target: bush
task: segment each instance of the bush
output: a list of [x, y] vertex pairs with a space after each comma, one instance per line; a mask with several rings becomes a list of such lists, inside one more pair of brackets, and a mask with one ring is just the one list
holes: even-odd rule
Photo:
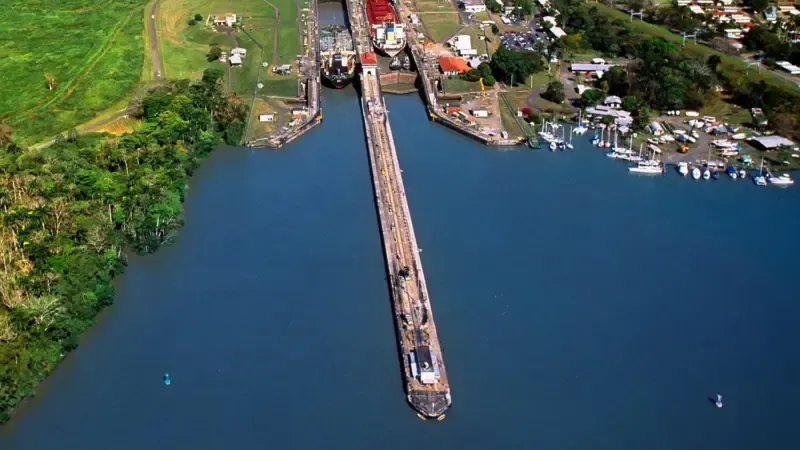
[[219, 59], [222, 53], [222, 52], [221, 48], [217, 45], [212, 45], [207, 56], [207, 61], [212, 62]]
[[557, 80], [552, 80], [548, 85], [547, 89], [542, 95], [542, 97], [552, 102], [557, 103], [562, 103], [566, 98], [563, 84]]
[[197, 21], [194, 19], [189, 19], [188, 21], [188, 25], [191, 26], [192, 26], [196, 25]]
[[200, 14], [195, 14], [194, 16], [194, 20], [197, 22], [201, 22], [203, 20], [203, 16]]
[[489, 74], [484, 77], [483, 81], [484, 85], [490, 87], [495, 85], [496, 81], [493, 75]]
[[461, 76], [466, 80], [472, 82], [476, 82], [480, 80], [482, 73], [475, 69], [472, 69]]

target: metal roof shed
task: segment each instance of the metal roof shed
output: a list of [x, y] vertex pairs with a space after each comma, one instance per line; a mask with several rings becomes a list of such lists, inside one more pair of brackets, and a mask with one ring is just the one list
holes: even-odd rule
[[761, 147], [765, 149], [773, 149], [777, 148], [781, 146], [795, 146], [794, 142], [782, 137], [773, 135], [771, 136], [766, 136], [758, 137], [751, 139], [752, 143]]

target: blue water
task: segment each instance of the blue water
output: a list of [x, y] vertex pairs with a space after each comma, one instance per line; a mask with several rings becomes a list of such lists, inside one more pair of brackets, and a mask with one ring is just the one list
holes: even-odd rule
[[[758, 188], [746, 181], [694, 181], [677, 176], [636, 177], [582, 141], [573, 152], [489, 149], [428, 121], [417, 97], [387, 99], [455, 403], [443, 422], [422, 422], [405, 403], [396, 354], [389, 300], [357, 99], [351, 89], [324, 94], [325, 123], [281, 151], [224, 148], [214, 153], [194, 177], [186, 204], [186, 224], [175, 244], [149, 256], [132, 258], [126, 274], [119, 279], [117, 299], [27, 405], [0, 432], [2, 450], [74, 448], [87, 449], [438, 449], [751, 450], [797, 449], [800, 360], [798, 356], [800, 301], [795, 286], [799, 265], [800, 188]], [[707, 398], [723, 392], [727, 405], [719, 411]], [[170, 387], [161, 381], [165, 371], [170, 373]]]

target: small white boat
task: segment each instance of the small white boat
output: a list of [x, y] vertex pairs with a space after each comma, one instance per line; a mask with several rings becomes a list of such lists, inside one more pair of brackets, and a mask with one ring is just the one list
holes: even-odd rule
[[721, 394], [717, 393], [716, 396], [715, 406], [718, 408], [723, 408], [723, 398]]
[[633, 167], [629, 167], [629, 171], [634, 173], [653, 174], [659, 174], [663, 173], [663, 170], [659, 164], [653, 165], [648, 163], [651, 161], [641, 161], [638, 165]]
[[793, 185], [794, 181], [789, 174], [783, 174], [778, 176], [770, 176], [768, 179], [769, 183], [780, 186], [786, 186]]
[[742, 170], [739, 171], [739, 178], [744, 179], [746, 178], [746, 171], [742, 169]]
[[698, 180], [700, 179], [702, 175], [700, 169], [696, 167], [694, 167], [691, 172], [692, 176], [692, 177], [694, 180]]
[[689, 172], [688, 163], [686, 162], [679, 162], [677, 166], [677, 170], [682, 176], [686, 176]]
[[691, 130], [691, 136], [695, 138], [699, 138], [699, 136], [698, 132], [693, 130], [692, 132]]
[[574, 130], [571, 129], [569, 135], [569, 141], [566, 145], [566, 148], [572, 150], [574, 147], [572, 143], [571, 144], [573, 132]]
[[754, 183], [758, 186], [765, 186], [769, 183], [767, 183], [767, 179], [764, 175], [763, 168], [763, 156], [761, 160], [760, 169], [758, 175], [754, 175], [753, 178]]
[[711, 173], [709, 169], [707, 168], [703, 171], [702, 178], [705, 180], [709, 180], [711, 176]]
[[556, 141], [554, 140], [550, 142], [549, 147], [551, 151], [555, 151], [557, 149], [558, 145]]
[[743, 140], [747, 138], [747, 135], [744, 133], [738, 133], [731, 136], [731, 139], [738, 140]]

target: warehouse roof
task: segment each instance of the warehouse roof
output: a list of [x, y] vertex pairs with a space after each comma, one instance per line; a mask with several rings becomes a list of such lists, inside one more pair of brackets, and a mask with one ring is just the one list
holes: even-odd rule
[[774, 149], [781, 146], [791, 146], [795, 145], [794, 142], [782, 137], [774, 135], [770, 136], [766, 136], [758, 137], [751, 139], [751, 143], [752, 142], [766, 149]]

